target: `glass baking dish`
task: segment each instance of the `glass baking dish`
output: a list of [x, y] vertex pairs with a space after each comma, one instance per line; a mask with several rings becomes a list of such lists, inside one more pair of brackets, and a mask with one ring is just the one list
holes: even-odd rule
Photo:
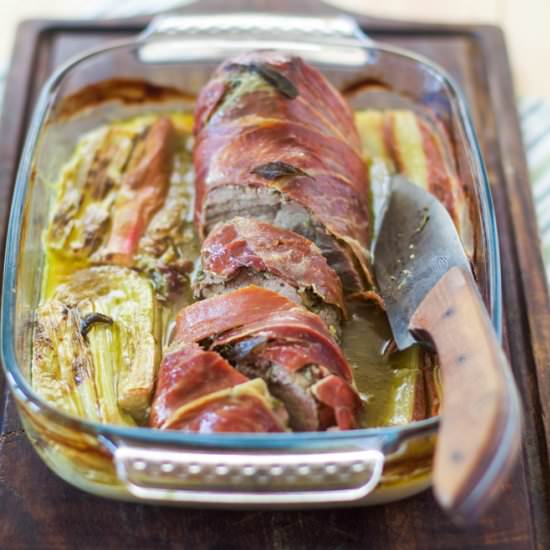
[[[224, 507], [306, 507], [342, 504], [373, 504], [404, 498], [428, 487], [439, 420], [437, 416], [403, 426], [327, 433], [290, 433], [270, 435], [192, 434], [99, 424], [71, 417], [51, 407], [33, 392], [28, 379], [32, 350], [33, 312], [39, 302], [44, 256], [40, 240], [47, 222], [52, 192], [47, 183], [54, 181], [79, 136], [103, 122], [150, 111], [187, 107], [217, 64], [229, 55], [250, 49], [265, 48], [295, 52], [318, 67], [340, 89], [364, 79], [385, 83], [406, 104], [429, 107], [446, 126], [454, 146], [459, 175], [467, 190], [471, 233], [466, 240], [481, 291], [498, 336], [501, 332], [500, 268], [496, 225], [489, 184], [466, 103], [456, 85], [440, 68], [417, 55], [370, 41], [351, 19], [241, 14], [218, 16], [165, 16], [154, 19], [145, 32], [134, 39], [103, 46], [78, 57], [56, 71], [43, 88], [31, 122], [19, 168], [10, 217], [4, 273], [2, 313], [2, 349], [4, 370], [27, 434], [44, 462], [63, 479], [89, 492], [110, 497], [151, 502]], [[185, 94], [163, 94], [159, 97], [128, 93], [102, 97], [101, 88], [91, 88], [95, 93], [73, 95], [84, 87], [112, 78], [140, 79], [161, 87], [184, 90]], [[503, 459], [497, 456], [483, 484], [490, 486], [505, 471]]]

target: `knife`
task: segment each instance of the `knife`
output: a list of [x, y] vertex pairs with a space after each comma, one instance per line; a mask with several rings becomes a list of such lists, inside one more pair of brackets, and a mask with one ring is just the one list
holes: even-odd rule
[[451, 218], [444, 206], [431, 194], [400, 176], [391, 179], [391, 188], [374, 248], [374, 270], [380, 294], [383, 298], [396, 345], [401, 350], [415, 343], [429, 345], [437, 351], [442, 375], [443, 392], [440, 413], [440, 424], [433, 468], [434, 493], [441, 506], [458, 522], [474, 521], [497, 494], [516, 460], [520, 449], [522, 419], [519, 396], [506, 358], [496, 336], [472, 273], [470, 264]]

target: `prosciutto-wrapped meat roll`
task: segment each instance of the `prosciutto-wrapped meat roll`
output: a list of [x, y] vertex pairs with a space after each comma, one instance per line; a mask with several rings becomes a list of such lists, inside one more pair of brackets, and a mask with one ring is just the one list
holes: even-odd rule
[[227, 221], [237, 216], [254, 217], [296, 232], [315, 242], [331, 266], [340, 276], [346, 291], [360, 291], [371, 285], [367, 254], [369, 240], [369, 212], [367, 203], [368, 189], [358, 135], [354, 126], [352, 112], [341, 96], [317, 70], [307, 65], [299, 58], [273, 52], [255, 52], [230, 59], [223, 64], [198, 96], [194, 131], [195, 136], [194, 161], [196, 176], [196, 221], [201, 235], [207, 235], [217, 223]]
[[207, 298], [238, 288], [252, 284], [273, 290], [295, 302], [318, 314], [328, 326], [332, 334], [339, 335], [341, 322], [346, 312], [341, 282], [334, 270], [330, 268], [319, 250], [312, 242], [297, 234], [251, 218], [242, 218], [238, 217], [212, 231], [203, 244], [201, 252], [202, 272], [194, 287], [196, 298]]
[[[276, 292], [255, 286], [250, 286], [198, 302], [182, 310], [177, 316], [174, 342], [198, 343], [205, 349], [219, 351], [241, 372], [250, 378], [259, 377], [265, 380], [271, 394], [283, 402], [289, 414], [289, 425], [296, 430], [316, 430], [336, 426], [341, 429], [353, 428], [357, 426], [360, 403], [358, 395], [352, 386], [352, 372], [340, 349], [335, 343], [327, 327], [319, 317]], [[321, 383], [327, 378], [336, 378], [335, 391], [331, 399], [327, 399]]]

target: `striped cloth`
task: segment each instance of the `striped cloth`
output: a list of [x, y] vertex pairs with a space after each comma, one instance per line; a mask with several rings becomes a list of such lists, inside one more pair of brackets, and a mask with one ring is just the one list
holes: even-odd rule
[[517, 102], [520, 115], [524, 144], [526, 152], [533, 195], [533, 200], [535, 208], [539, 230], [543, 259], [545, 265], [547, 280], [550, 284], [550, 102], [541, 99], [525, 98]]

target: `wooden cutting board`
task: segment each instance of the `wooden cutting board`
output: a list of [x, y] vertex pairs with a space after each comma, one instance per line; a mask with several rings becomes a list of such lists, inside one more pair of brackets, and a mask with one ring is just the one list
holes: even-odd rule
[[[413, 49], [441, 64], [460, 82], [470, 103], [493, 189], [502, 250], [505, 343], [524, 402], [526, 414], [525, 441], [521, 460], [497, 503], [484, 516], [480, 524], [463, 530], [452, 525], [439, 509], [430, 491], [404, 501], [378, 507], [299, 512], [241, 512], [207, 511], [128, 504], [91, 496], [69, 486], [50, 472], [33, 451], [19, 423], [13, 401], [0, 374], [0, 547], [140, 548], [167, 547], [220, 550], [272, 548], [276, 549], [327, 548], [550, 548], [550, 476], [548, 468], [549, 425], [543, 422], [543, 411], [550, 420], [550, 313], [525, 163], [515, 108], [513, 89], [503, 35], [499, 29], [490, 26], [417, 24], [360, 17], [361, 25], [373, 38]], [[92, 46], [142, 31], [148, 20], [144, 19], [105, 22], [29, 21], [19, 26], [7, 85], [0, 136], [0, 241], [3, 245], [12, 189], [25, 133], [37, 94], [46, 77], [64, 60]], [[309, 13], [336, 13], [336, 9], [311, 0], [291, 1], [264, 0], [230, 2], [226, 0], [207, 0], [190, 5], [181, 12], [186, 13], [254, 8]]]

